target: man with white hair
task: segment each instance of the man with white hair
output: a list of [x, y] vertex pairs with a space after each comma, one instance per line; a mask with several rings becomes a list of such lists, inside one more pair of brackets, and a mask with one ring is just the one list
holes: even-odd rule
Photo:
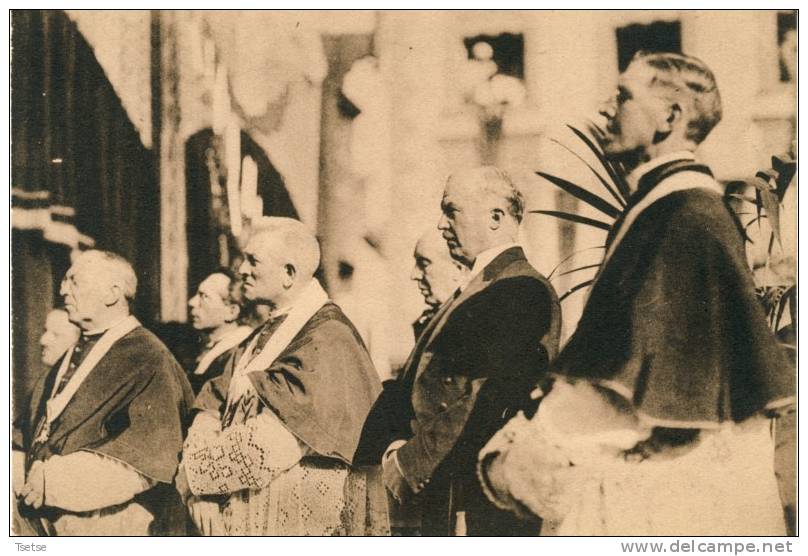
[[170, 494], [182, 444], [184, 422], [193, 399], [182, 369], [164, 346], [131, 315], [129, 308], [137, 287], [136, 275], [127, 260], [110, 252], [94, 250], [81, 254], [66, 273], [60, 289], [70, 321], [81, 329], [81, 337], [35, 386], [27, 425], [23, 426], [21, 443], [14, 457], [16, 465], [25, 465], [25, 485], [15, 485], [21, 513], [31, 527], [42, 535], [134, 535], [183, 533], [183, 524], [178, 504], [172, 507]]
[[360, 535], [388, 533], [386, 502], [377, 469], [363, 469], [353, 464], [363, 421], [382, 387], [358, 332], [337, 306], [332, 303], [314, 276], [320, 257], [317, 241], [301, 222], [289, 218], [267, 217], [258, 222], [245, 248], [241, 271], [245, 298], [270, 307], [270, 318], [236, 349], [221, 377], [208, 381], [196, 401], [197, 414], [185, 444], [177, 488], [187, 501], [193, 519], [205, 535]]
[[391, 432], [390, 443], [382, 458], [384, 481], [391, 494], [402, 503], [416, 495], [422, 510], [422, 533], [426, 535], [501, 535], [536, 534], [536, 523], [525, 524], [490, 504], [482, 493], [475, 474], [476, 454], [506, 419], [530, 405], [530, 392], [546, 371], [549, 361], [557, 352], [560, 327], [560, 305], [552, 286], [528, 262], [516, 240], [524, 208], [522, 196], [505, 173], [491, 166], [461, 171], [448, 178], [442, 201], [443, 214], [438, 226], [453, 258], [471, 270], [465, 283], [447, 300], [422, 333], [409, 358], [399, 379], [404, 390], [410, 393], [408, 410]]

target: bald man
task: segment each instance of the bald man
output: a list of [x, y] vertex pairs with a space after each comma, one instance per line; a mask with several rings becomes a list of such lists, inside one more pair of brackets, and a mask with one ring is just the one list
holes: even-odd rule
[[498, 509], [485, 498], [476, 475], [477, 454], [489, 439], [515, 412], [530, 406], [530, 392], [547, 371], [549, 361], [557, 353], [560, 324], [560, 303], [551, 285], [528, 262], [521, 247], [516, 242], [524, 207], [522, 196], [505, 173], [491, 166], [457, 172], [448, 179], [442, 201], [442, 216], [438, 225], [452, 258], [470, 270], [466, 280], [437, 313], [418, 339], [400, 377], [402, 390], [410, 393], [408, 411], [391, 432], [397, 436], [382, 456], [385, 486], [399, 502], [415, 498], [422, 508], [422, 533], [426, 535], [536, 535], [537, 523], [522, 523], [511, 514]]
[[267, 217], [257, 223], [246, 246], [241, 267], [245, 298], [268, 307], [271, 316], [234, 352], [221, 376], [208, 382], [197, 399], [197, 414], [186, 441], [177, 487], [187, 501], [193, 519], [204, 535], [363, 535], [388, 533], [386, 503], [378, 469], [363, 469], [354, 464], [354, 456], [364, 420], [381, 388], [378, 376], [357, 331], [313, 277], [321, 259], [317, 241], [301, 222], [287, 218]]
[[418, 283], [419, 289], [424, 298], [427, 307], [420, 317], [413, 324], [416, 341], [444, 301], [449, 299], [465, 278], [468, 269], [452, 258], [445, 241], [438, 230], [431, 228], [423, 234], [417, 243], [413, 254], [415, 262], [410, 278]]
[[69, 320], [81, 329], [81, 337], [35, 386], [27, 424], [23, 428], [15, 462], [25, 461], [25, 485], [15, 487], [22, 515], [37, 533], [51, 535], [135, 535], [184, 533], [184, 519], [171, 486], [181, 453], [184, 420], [192, 402], [192, 393], [181, 368], [162, 343], [130, 314], [130, 305], [136, 293], [137, 279], [129, 262], [114, 253], [93, 250], [80, 254], [63, 279], [61, 290]]

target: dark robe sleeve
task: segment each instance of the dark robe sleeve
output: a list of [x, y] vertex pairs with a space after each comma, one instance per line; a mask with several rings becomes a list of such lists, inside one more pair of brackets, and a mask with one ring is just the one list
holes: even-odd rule
[[195, 399], [194, 404], [192, 409], [196, 411], [214, 411], [221, 415], [224, 413], [225, 406], [227, 398], [229, 386], [236, 357], [233, 350], [224, 366], [224, 371], [219, 375], [205, 382]]
[[249, 373], [249, 377], [260, 398], [280, 419], [290, 431], [319, 455], [337, 459], [351, 465], [358, 444], [363, 424], [381, 388], [380, 382], [366, 349], [353, 328], [341, 314], [336, 315], [332, 305], [331, 316], [316, 315], [268, 370]]

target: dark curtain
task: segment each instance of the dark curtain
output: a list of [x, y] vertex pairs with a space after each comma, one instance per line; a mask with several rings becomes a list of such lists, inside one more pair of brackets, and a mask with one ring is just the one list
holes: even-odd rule
[[[159, 190], [153, 153], [146, 149], [88, 43], [63, 11], [54, 10], [12, 10], [11, 67], [12, 200], [15, 221], [30, 214], [35, 207], [49, 219], [71, 225], [94, 241], [97, 248], [112, 250], [129, 259], [137, 270], [139, 285], [134, 314], [150, 324], [157, 315], [159, 298]], [[21, 388], [31, 380], [32, 369], [40, 367], [36, 346], [44, 317], [58, 294], [58, 283], [68, 264], [70, 245], [59, 245], [60, 238], [44, 241], [42, 232], [28, 222], [27, 230], [12, 234], [14, 366]], [[54, 286], [43, 288], [48, 276]], [[34, 281], [29, 278], [32, 272], [38, 276]]]
[[[216, 172], [217, 187], [213, 186], [211, 178], [215, 137], [211, 128], [200, 130], [186, 141], [186, 159], [187, 231], [189, 260], [188, 265], [188, 284], [192, 291], [210, 273], [221, 266], [221, 246], [218, 238], [220, 234], [226, 234], [229, 253], [226, 259], [231, 260], [238, 251], [234, 238], [229, 234], [229, 218], [226, 205], [225, 176]], [[263, 200], [263, 215], [299, 218], [282, 178], [263, 150], [249, 134], [241, 131], [241, 159], [250, 156], [255, 162], [258, 169], [257, 192]]]

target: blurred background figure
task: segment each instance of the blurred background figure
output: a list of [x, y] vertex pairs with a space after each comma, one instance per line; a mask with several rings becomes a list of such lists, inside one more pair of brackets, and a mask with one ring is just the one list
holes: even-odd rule
[[72, 344], [78, 340], [80, 333], [79, 328], [68, 320], [68, 316], [66, 310], [59, 308], [55, 308], [46, 316], [45, 328], [40, 340], [40, 345], [42, 349], [42, 363], [48, 367], [53, 366]]
[[195, 365], [189, 369], [189, 380], [196, 394], [206, 381], [222, 374], [231, 351], [235, 347], [250, 334], [252, 328], [241, 324], [242, 302], [240, 283], [235, 274], [226, 269], [221, 269], [206, 277], [199, 285], [196, 293], [189, 301], [191, 324], [204, 338], [205, 344], [195, 361]]

